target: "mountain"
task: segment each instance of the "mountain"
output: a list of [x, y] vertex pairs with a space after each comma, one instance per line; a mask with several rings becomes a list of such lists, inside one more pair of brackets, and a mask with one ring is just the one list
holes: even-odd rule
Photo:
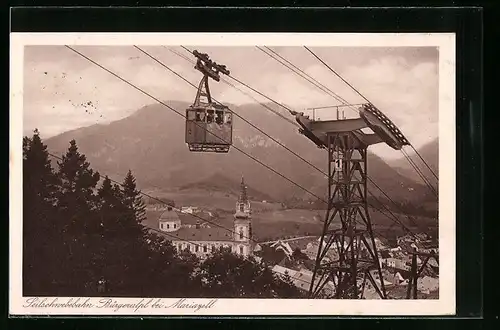
[[[188, 189], [197, 185], [237, 189], [243, 174], [245, 181], [254, 191], [278, 201], [293, 197], [312, 200], [316, 198], [297, 186], [303, 187], [322, 198], [326, 198], [326, 176], [316, 170], [237, 117], [234, 118], [233, 139], [234, 147], [226, 154], [200, 153], [189, 152], [184, 140], [184, 118], [160, 104], [153, 104], [141, 108], [128, 117], [105, 125], [99, 124], [66, 132], [46, 140], [50, 152], [60, 155], [65, 152], [71, 139], [75, 139], [82, 153], [86, 155], [93, 168], [120, 181], [130, 168], [133, 172], [141, 189]], [[231, 109], [323, 171], [327, 172], [327, 152], [319, 149], [311, 142], [299, 133], [297, 128], [256, 103], [241, 106], [229, 105]], [[376, 155], [369, 153], [368, 166], [370, 177], [374, 181], [395, 200], [417, 200], [426, 194], [425, 187], [400, 174]], [[188, 104], [169, 100], [168, 104], [183, 114]], [[292, 120], [294, 118], [271, 104], [267, 105], [275, 110], [279, 111]], [[237, 150], [236, 147], [266, 165], [260, 164]], [[378, 190], [371, 186], [369, 190], [379, 196]], [[291, 183], [283, 176], [295, 182]]]
[[[212, 176], [208, 178], [201, 181], [196, 182], [187, 184], [178, 188], [178, 190], [182, 192], [196, 189], [215, 192], [215, 191], [224, 193], [232, 196], [236, 199], [239, 195], [241, 190], [241, 182], [237, 182], [219, 173], [217, 173]], [[247, 188], [247, 195], [250, 200], [259, 201], [264, 200], [268, 202], [272, 202], [274, 198], [258, 190], [251, 187], [245, 181], [245, 185]]]
[[[439, 164], [438, 165], [439, 157], [439, 145], [437, 138], [416, 150], [425, 161], [425, 162], [432, 170], [435, 175], [438, 176]], [[399, 158], [388, 163], [401, 174], [418, 182], [422, 182], [418, 174], [406, 158]], [[419, 157], [412, 151], [408, 151], [408, 154], [429, 181], [435, 186], [436, 179]]]

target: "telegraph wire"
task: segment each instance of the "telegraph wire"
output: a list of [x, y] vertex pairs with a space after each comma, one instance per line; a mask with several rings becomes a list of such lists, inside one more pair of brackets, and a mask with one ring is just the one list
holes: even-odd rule
[[[416, 234], [414, 233], [398, 219], [396, 215], [385, 205], [378, 200], [374, 194], [370, 192], [368, 192], [375, 201], [379, 203], [392, 217], [393, 222], [389, 228], [390, 229], [394, 224], [399, 225], [404, 229], [405, 229], [407, 233], [416, 238]], [[374, 204], [366, 203], [370, 206], [385, 216], [391, 221], [391, 217], [390, 217], [384, 212], [373, 205]], [[404, 213], [402, 214], [404, 214], [409, 218], [418, 230], [421, 227], [417, 225], [414, 220]], [[372, 225], [376, 225], [373, 222]]]
[[[336, 95], [332, 90], [327, 87], [323, 85], [318, 81], [314, 78], [308, 75], [305, 72], [277, 53], [271, 50], [270, 48], [266, 47], [267, 48], [275, 54], [291, 65], [298, 70], [309, 77], [311, 80], [307, 80], [312, 83], [311, 81], [312, 79], [314, 81], [335, 95]], [[400, 208], [374, 181], [369, 177], [368, 176], [368, 180], [390, 200], [394, 205], [400, 209], [413, 224], [418, 228], [419, 228], [414, 219], [413, 219], [406, 214]], [[346, 100], [341, 97], [337, 95], [338, 96], [337, 101], [339, 97], [341, 102], [345, 104], [342, 106], [353, 108], [353, 105], [348, 104]], [[305, 79], [304, 77], [296, 72], [296, 71], [285, 65], [288, 68], [300, 76]], [[416, 169], [418, 174], [422, 177], [424, 175]], [[276, 60], [273, 56], [262, 50], [262, 51]], [[426, 183], [430, 185], [425, 179], [425, 177], [423, 177], [424, 183]], [[372, 193], [372, 195], [382, 206], [383, 204], [378, 201]], [[430, 186], [431, 191], [435, 191], [434, 190], [431, 185], [431, 188]], [[358, 112], [358, 110], [354, 108], [354, 111]], [[328, 175], [324, 172], [321, 172], [325, 175]], [[386, 208], [386, 210], [390, 212], [390, 210]], [[283, 63], [277, 60], [278, 62], [283, 64]], [[338, 106], [331, 106], [334, 107], [340, 107]], [[393, 216], [396, 218], [395, 214]], [[315, 86], [319, 86], [317, 85], [315, 84]], [[327, 108], [329, 107], [325, 107], [323, 108]], [[331, 95], [332, 97], [332, 94], [328, 94]], [[410, 164], [412, 164], [411, 161]], [[257, 47], [260, 49], [258, 46]]]
[[369, 103], [372, 103], [365, 97], [356, 89], [348, 82], [342, 77], [325, 62], [313, 52], [306, 46], [302, 46], [317, 59], [333, 73], [338, 77], [345, 83], [350, 87], [360, 96]]
[[[248, 93], [239, 88], [235, 85], [229, 82], [223, 78], [221, 76], [221, 81], [227, 85], [237, 90], [248, 97], [249, 97], [259, 104], [267, 109], [271, 112], [280, 117], [291, 124], [297, 127], [300, 127], [297, 123], [287, 118], [277, 111], [273, 109], [266, 104], [257, 100], [257, 99]], [[195, 64], [194, 60], [191, 59], [183, 55], [171, 48], [169, 48], [165, 46], [162, 46], [174, 54], [193, 64]], [[221, 104], [222, 103], [217, 101], [217, 102]], [[175, 74], [177, 73], [172, 72]], [[192, 85], [194, 84], [189, 83]], [[184, 79], [183, 76], [182, 79]], [[195, 88], [197, 88], [196, 85]]]
[[438, 196], [436, 191], [435, 189], [429, 182], [423, 173], [419, 170], [417, 166], [411, 158], [406, 152], [403, 148], [400, 150], [406, 159], [412, 167], [417, 173], [420, 177], [424, 183], [434, 195], [436, 197]]
[[[145, 225], [143, 225], [144, 228], [161, 234], [167, 236], [174, 238], [177, 240], [182, 240], [201, 247], [202, 246], [196, 243], [173, 235], [168, 233], [169, 232], [164, 232], [152, 227]], [[49, 152], [47, 152], [48, 155], [56, 159], [63, 161], [63, 158]], [[123, 183], [121, 183], [108, 177], [109, 180], [114, 183], [122, 187], [123, 187]], [[150, 198], [155, 199], [157, 199], [141, 191], [139, 191], [139, 194], [146, 196]], [[166, 205], [175, 209], [173, 206], [165, 202], [158, 199], [161, 203]]]
[[[270, 54], [257, 45], [256, 47], [260, 50], [290, 70], [314, 85], [324, 92], [333, 97], [340, 102], [345, 106], [350, 108], [357, 112], [359, 111], [350, 104], [344, 99], [329, 88], [322, 84], [317, 80], [309, 75], [279, 54], [270, 48], [266, 46], [264, 47], [284, 61], [290, 65], [288, 65], [279, 60], [274, 56]], [[416, 170], [417, 174], [421, 177], [424, 182], [436, 196], [438, 195], [430, 183], [416, 165], [411, 159], [408, 154], [401, 150], [409, 162], [412, 167]], [[383, 191], [370, 179], [371, 182], [376, 185], [378, 189], [384, 193], [387, 196], [384, 191]], [[313, 55], [326, 65], [322, 60], [313, 53]], [[365, 98], [356, 90], [356, 92], [362, 96], [368, 103], [370, 101]], [[329, 106], [327, 107], [312, 108], [315, 109], [326, 108], [330, 108]], [[348, 84], [343, 78], [338, 75], [342, 80]], [[338, 108], [340, 106], [332, 106], [332, 108]], [[328, 66], [329, 70], [334, 70], [332, 69]], [[306, 47], [311, 53], [311, 51]], [[349, 86], [353, 88], [350, 84]], [[293, 69], [290, 67], [291, 65]]]
[[[382, 188], [371, 179], [369, 177], [369, 180], [390, 202], [401, 212], [418, 228], [420, 227], [413, 218], [406, 214], [402, 208], [392, 199], [389, 196]], [[380, 203], [385, 206], [384, 204], [377, 200], [373, 194], [371, 195]]]
[[[324, 91], [331, 96], [332, 96], [338, 101], [345, 104], [342, 105], [346, 106], [357, 112], [359, 111], [351, 105], [344, 99], [335, 93], [330, 89], [312, 77], [283, 57], [267, 47], [265, 47], [287, 62], [312, 80], [307, 79], [303, 76], [298, 73], [293, 69], [283, 63], [257, 46], [260, 50], [280, 63], [284, 65], [293, 72], [310, 82], [317, 87]], [[410, 157], [404, 153], [403, 154], [414, 168], [433, 194], [437, 196], [437, 194], [432, 186], [426, 179], [422, 172], [417, 169], [413, 163]], [[272, 101], [273, 102], [284, 107], [284, 106], [270, 98], [246, 84], [243, 83], [235, 78], [230, 76], [241, 84]], [[184, 49], [190, 53], [192, 53], [189, 49], [184, 46], [180, 46]], [[186, 57], [177, 53], [173, 51], [172, 52], [186, 59]], [[344, 81], [353, 89], [355, 88], [349, 84], [341, 77], [340, 78]], [[329, 69], [332, 70], [329, 66], [320, 59], [322, 63], [328, 66]], [[320, 170], [324, 175], [328, 175], [325, 172]], [[290, 112], [294, 111], [286, 107]], [[368, 102], [369, 102], [364, 96], [362, 97]], [[373, 184], [374, 182], [370, 178], [369, 179]], [[312, 166], [318, 170], [319, 170], [316, 166]], [[316, 82], [315, 85], [311, 80]], [[326, 92], [325, 89], [331, 93]], [[361, 95], [357, 90], [355, 91]], [[377, 186], [379, 190], [383, 191]], [[318, 57], [313, 53], [318, 59]], [[310, 50], [306, 47], [310, 52]]]
[[[373, 194], [372, 195], [375, 200], [379, 202], [388, 212], [390, 212], [394, 219], [396, 219], [400, 225], [404, 227], [404, 229], [412, 235], [415, 236], [412, 232], [411, 230], [401, 223], [393, 213], [384, 205], [377, 200]], [[387, 195], [372, 179], [368, 177], [368, 180], [374, 184], [382, 193], [387, 196]], [[308, 162], [306, 160], [306, 162], [321, 173], [326, 176], [328, 176], [325, 172]], [[372, 204], [368, 204], [380, 212], [385, 215], [390, 219], [386, 214], [382, 212]], [[413, 223], [418, 229], [419, 227], [420, 226], [416, 225], [415, 221], [405, 214]], [[169, 68], [168, 67], [169, 70], [179, 76], [184, 80], [186, 79], [182, 77]], [[329, 204], [325, 201], [315, 196], [317, 198], [321, 201], [328, 205]], [[191, 52], [190, 50], [183, 46], [180, 47], [183, 47], [186, 51]], [[178, 55], [180, 56], [186, 59], [184, 56]], [[268, 136], [267, 134], [261, 131], [262, 133], [267, 135]], [[349, 104], [345, 104], [346, 107]], [[262, 95], [263, 95], [262, 93], [258, 92]], [[303, 158], [299, 156], [299, 158], [301, 158], [302, 159]], [[245, 85], [249, 87], [248, 85], [244, 84]], [[195, 87], [194, 85], [189, 83]], [[254, 89], [250, 87], [252, 90]], [[269, 99], [268, 97], [264, 95], [266, 97]], [[289, 148], [284, 147], [287, 149]], [[158, 62], [156, 59], [155, 60]]]
[[[241, 84], [269, 100], [274, 103], [288, 110], [290, 113], [295, 114], [296, 112], [280, 103], [272, 99], [236, 78], [230, 75], [229, 77]], [[312, 54], [322, 63], [350, 87], [364, 99], [368, 102], [372, 103], [358, 91], [336, 72], [326, 63], [308, 48], [305, 45], [304, 47]], [[417, 174], [419, 174], [424, 182], [433, 193], [437, 196], [435, 189], [428, 182], [422, 172], [417, 170]], [[412, 161], [407, 154], [403, 153], [403, 154], [407, 159], [412, 166]], [[186, 46], [180, 46], [189, 53], [193, 53]], [[349, 106], [348, 102], [343, 99], [344, 105]], [[322, 84], [318, 82], [318, 81], [311, 77], [311, 79], [315, 81], [319, 84]], [[330, 91], [335, 94], [331, 89]], [[323, 87], [328, 88], [323, 85]]]
[[[69, 49], [109, 73], [125, 83], [153, 99], [184, 118], [186, 117], [176, 110], [157, 98], [138, 87], [131, 83], [127, 80], [121, 77], [117, 74], [106, 68], [100, 64], [74, 49], [70, 46], [64, 45]], [[240, 149], [233, 145], [234, 148], [253, 160], [272, 171], [293, 184], [315, 197], [319, 200], [328, 205], [328, 202], [293, 181], [275, 170], [269, 166], [263, 163], [259, 160]], [[200, 217], [194, 216], [206, 222], [217, 226], [221, 228], [229, 231], [235, 233], [234, 231], [218, 224], [209, 221]], [[142, 194], [155, 200], [159, 201], [164, 204], [169, 205], [169, 204], [149, 195], [142, 193]], [[244, 237], [257, 243], [256, 241], [248, 237]], [[216, 135], [208, 131], [208, 132], [217, 137]], [[377, 233], [382, 237], [388, 239], [378, 233]], [[205, 129], [199, 125], [198, 125], [200, 128]], [[224, 141], [220, 136], [219, 138]]]
[[420, 159], [427, 168], [433, 175], [438, 182], [439, 180], [439, 178], [438, 177], [429, 165], [425, 161], [421, 155], [416, 148], [412, 145], [410, 145], [410, 146], [415, 153]]
[[[280, 107], [281, 107], [289, 111], [289, 113], [294, 114], [297, 112], [284, 105], [278, 102], [271, 98], [260, 92], [248, 85], [244, 83], [240, 80], [230, 75], [227, 76], [229, 77], [237, 82], [253, 91], [263, 97], [274, 103]], [[188, 47], [182, 46], [181, 47], [187, 51], [192, 54], [192, 51], [187, 48]], [[294, 123], [294, 125], [298, 126], [298, 124]]]
[[[155, 228], [148, 226], [144, 226], [147, 230], [151, 230], [160, 234], [163, 235], [170, 237], [176, 240], [184, 241], [186, 242], [202, 248], [203, 246], [199, 244], [188, 240], [183, 238], [181, 238], [167, 232], [161, 231]], [[179, 248], [179, 252], [182, 252], [181, 248], [180, 250]]]
[[[364, 105], [364, 103], [360, 103], [358, 104], [347, 104], [333, 105], [317, 107], [313, 107], [307, 108], [308, 110], [317, 109], [324, 109], [335, 108], [339, 108], [355, 106], [360, 106]], [[356, 111], [358, 112], [357, 108]]]
[[[259, 92], [235, 78], [231, 76], [229, 76], [229, 77], [257, 93], [278, 104], [286, 108], [286, 107], [282, 105], [271, 99]], [[340, 78], [361, 96], [366, 99], [366, 98], [359, 93], [356, 89], [341, 77], [337, 74]], [[313, 53], [311, 52], [314, 56], [318, 58], [321, 62], [331, 69], [331, 68]], [[290, 112], [290, 113], [295, 114], [292, 110], [287, 108]], [[186, 47], [182, 46], [183, 48], [191, 53]], [[421, 156], [419, 155], [423, 162], [425, 163], [425, 162]], [[307, 47], [305, 48], [310, 51]], [[332, 70], [335, 74], [337, 73]], [[430, 170], [430, 167], [426, 164], [429, 168]], [[413, 149], [416, 151], [414, 147]]]
[[[71, 47], [72, 46], [65, 45], [67, 48], [86, 59], [97, 66], [119, 79], [135, 89], [148, 96], [157, 102], [163, 105], [180, 116], [186, 118], [183, 114], [178, 111], [164, 102], [140, 88], [136, 86], [127, 80], [121, 77], [117, 74], [106, 68], [100, 64]], [[327, 204], [327, 201], [320, 197], [315, 194], [306, 188], [303, 187], [299, 184], [280, 173], [279, 172], [248, 153], [239, 148], [233, 144], [231, 144], [234, 148], [253, 160], [289, 182], [321, 201]], [[205, 129], [209, 133], [229, 144], [229, 143], [222, 138], [210, 132], [198, 124], [199, 129]], [[214, 225], [221, 226], [216, 224]], [[206, 221], [205, 219], [202, 220]]]
[[[334, 70], [325, 62], [307, 47], [305, 45], [304, 48], [308, 51], [331, 71], [366, 101], [372, 103], [365, 97]], [[416, 170], [417, 174], [421, 177], [424, 182], [434, 195], [438, 196], [432, 185], [427, 180], [424, 175], [413, 162], [408, 154], [404, 153], [403, 148], [401, 151], [412, 167]], [[427, 167], [432, 171], [427, 163], [422, 158], [418, 153], [416, 149], [410, 144], [413, 149], [419, 156]], [[348, 102], [344, 99], [337, 95], [341, 100], [341, 102], [348, 106]], [[322, 85], [325, 88], [332, 93], [335, 93], [326, 86]], [[312, 79], [317, 83], [320, 84], [320, 82], [313, 78], [313, 77], [308, 76]], [[280, 55], [273, 51], [273, 52], [285, 60], [290, 63], [290, 62], [285, 59]], [[299, 71], [304, 72], [304, 71], [294, 65]], [[359, 111], [351, 106], [350, 109], [354, 109], [354, 111]], [[433, 173], [437, 180], [439, 178]], [[333, 97], [337, 100], [340, 100], [336, 97]]]
[[[283, 144], [278, 141], [247, 120], [236, 113], [235, 114], [247, 123], [262, 133], [303, 161], [324, 175], [328, 177], [328, 174], [314, 165], [309, 162], [299, 155], [291, 150]], [[134, 45], [134, 47], [140, 51], [183, 80], [192, 86], [192, 87], [197, 88], [196, 86], [181, 75], [176, 72], [150, 54], [139, 47]], [[384, 206], [385, 209], [390, 212], [394, 219], [409, 232], [413, 235], [410, 229], [404, 226], [390, 210], [382, 203], [372, 194], [373, 198], [379, 203]], [[378, 185], [373, 182], [371, 178], [368, 178], [375, 186], [385, 194]], [[370, 203], [369, 205], [388, 217], [387, 215]], [[416, 227], [418, 227], [412, 219], [411, 219]], [[228, 83], [232, 87], [237, 88], [229, 83]], [[222, 103], [213, 98], [218, 103]], [[186, 59], [188, 58], [178, 55]], [[326, 203], [326, 201], [322, 201]]]
[[[341, 106], [345, 106], [351, 108], [357, 112], [358, 110], [354, 108], [355, 104], [350, 104], [346, 100], [326, 86], [310, 75], [303, 70], [299, 68], [288, 60], [275, 51], [268, 47], [264, 46], [267, 50], [275, 55], [275, 56], [265, 51], [261, 47], [255, 46], [260, 50], [296, 74], [305, 79], [319, 89], [329, 95], [342, 104]], [[339, 107], [338, 105], [333, 107]]]
[[[165, 232], [149, 226], [143, 225], [144, 229], [155, 232], [161, 235], [164, 235], [173, 239], [189, 243], [202, 249], [206, 246], [205, 245], [201, 245], [192, 241], [176, 236], [167, 232]], [[172, 207], [172, 209], [177, 209], [169, 204], [165, 202], [140, 191], [139, 190], [139, 194], [143, 195], [156, 200], [165, 205]], [[52, 157], [62, 161], [62, 158], [49, 152], [48, 151], [48, 155]], [[123, 187], [123, 183], [121, 183], [108, 177], [109, 180], [114, 183]], [[183, 252], [184, 250], [177, 248], [171, 243], [172, 247], [179, 253]], [[299, 278], [294, 279], [300, 281], [310, 284], [310, 282]], [[282, 278], [282, 274], [276, 272], [276, 276]], [[206, 221], [205, 219], [202, 220]], [[179, 209], [176, 210], [179, 211]], [[244, 237], [247, 238], [249, 237]]]
[[416, 148], [411, 144], [410, 145], [410, 146], [415, 153], [421, 160], [423, 163], [433, 175], [435, 178], [435, 179], [439, 181], [439, 179], [438, 177], [427, 162], [426, 162]]
[[[177, 212], [182, 213], [181, 209], [177, 208], [170, 204], [156, 197], [150, 195], [141, 191], [139, 191], [139, 195], [140, 194], [158, 202], [161, 204], [165, 205], [168, 207], [170, 207]], [[195, 214], [190, 214], [194, 217], [202, 221], [218, 227], [225, 230], [230, 232], [232, 234], [236, 234], [240, 235], [237, 233], [233, 230], [221, 225], [206, 219]], [[108, 177], [109, 180], [114, 183], [122, 187], [123, 187], [123, 183], [121, 183]], [[58, 159], [62, 161], [63, 159], [62, 157], [55, 155], [51, 153], [47, 153], [52, 157]], [[249, 237], [245, 236], [243, 237], [250, 240], [251, 240], [256, 243], [258, 243], [258, 242]], [[153, 229], [152, 227], [146, 226], [144, 227]], [[164, 232], [158, 231], [159, 232], [163, 233]], [[175, 237], [178, 238], [180, 237]]]
[[[267, 51], [259, 46], [255, 47], [272, 58], [276, 61], [296, 74], [302, 78], [305, 79], [316, 87], [320, 90], [326, 93], [335, 98], [339, 102], [343, 103], [337, 94], [333, 93], [329, 91], [315, 80], [311, 80], [309, 75], [302, 70], [301, 70], [268, 47], [264, 47], [268, 50]], [[275, 56], [269, 53], [272, 52]], [[276, 58], [277, 55], [280, 59]]]
[[[263, 50], [257, 46], [260, 50], [298, 75], [303, 78], [310, 82], [315, 86], [319, 88], [326, 93], [342, 103], [343, 105], [352, 109], [356, 112], [360, 111], [353, 106], [355, 105], [350, 105], [347, 101], [337, 94], [333, 92], [330, 88], [322, 84], [317, 80], [306, 73], [301, 69], [296, 66], [279, 54], [268, 47], [265, 47], [270, 51], [277, 56], [288, 63], [295, 68], [295, 70], [290, 67], [282, 62], [272, 55]], [[423, 173], [419, 170], [411, 159], [409, 155], [403, 153], [403, 154], [410, 164], [416, 171], [417, 173], [432, 192], [437, 196], [436, 192], [430, 183], [426, 179]], [[372, 103], [337, 73], [321, 59], [308, 48], [304, 46], [305, 48], [326, 66], [340, 78], [350, 87], [354, 90], [369, 103]], [[310, 78], [311, 79], [306, 79], [304, 75]], [[340, 106], [332, 106], [332, 108], [336, 107], [338, 108]], [[411, 147], [416, 151], [414, 147], [410, 144]], [[297, 73], [298, 70], [302, 74]], [[324, 108], [330, 108], [328, 107], [321, 107]]]
[[[121, 77], [117, 74], [111, 71], [88, 57], [69, 46], [65, 45], [69, 49], [83, 57], [92, 63], [116, 77], [130, 86], [163, 105], [180, 116], [186, 118], [183, 114], [167, 104], [139, 87], [136, 86], [127, 80]], [[280, 173], [271, 167], [233, 144], [230, 144], [237, 150], [261, 165], [265, 167], [279, 176], [288, 181], [299, 188], [303, 190], [312, 196], [317, 198], [327, 203], [323, 199], [304, 187]], [[228, 141], [227, 141], [202, 127], [202, 126], [198, 124], [199, 129], [205, 129], [209, 133], [229, 145]]]
[[[298, 158], [319, 171], [322, 171], [313, 164], [286, 146], [275, 138], [268, 134], [258, 127], [242, 116], [232, 110], [232, 113], [249, 125], [258, 131], [263, 134], [276, 143], [294, 155]], [[197, 86], [178, 73], [150, 54], [138, 46], [134, 45], [134, 47], [150, 58], [175, 75], [190, 85], [197, 90]], [[214, 101], [222, 105], [222, 103], [216, 99], [212, 97]], [[228, 84], [235, 88], [237, 88], [229, 83]]]
[[[354, 87], [348, 82], [339, 74], [334, 70], [324, 61], [311, 50], [306, 46], [302, 46], [317, 59], [333, 73], [345, 83], [350, 87], [361, 97], [366, 101], [371, 104], [373, 104], [363, 95]], [[422, 157], [419, 152], [415, 149], [413, 145], [410, 143], [411, 148], [412, 148], [422, 161], [435, 177], [437, 180], [438, 178], [436, 174], [435, 174], [427, 163]], [[409, 156], [405, 154], [405, 156], [410, 163], [411, 163], [411, 158], [409, 158]], [[434, 189], [431, 185], [429, 188], [435, 193]]]
[[[165, 106], [172, 111], [185, 118], [186, 117], [176, 110], [160, 100], [116, 74], [73, 48], [67, 45], [64, 45], [69, 49], [117, 78], [122, 81], [146, 95], [150, 97], [159, 103]], [[314, 194], [270, 167], [254, 157], [246, 153], [233, 145], [233, 147], [252, 159], [300, 188], [309, 193], [315, 197], [319, 200], [328, 203], [318, 196]], [[148, 226], [144, 226], [149, 229], [170, 237], [181, 240], [200, 246], [199, 244], [165, 233]], [[139, 191], [140, 194], [148, 197], [161, 203], [176, 209], [176, 208], [169, 204], [157, 198], [144, 193], [141, 191]], [[232, 233], [236, 232], [218, 224], [202, 218], [197, 216], [194, 216], [206, 222], [215, 225]], [[107, 177], [110, 181], [123, 187], [123, 184]], [[58, 159], [62, 161], [62, 158], [50, 153], [47, 154]], [[244, 237], [255, 242], [258, 244], [258, 242], [248, 237]], [[387, 239], [386, 237], [378, 233], [377, 234], [380, 236]], [[372, 228], [372, 232], [376, 233], [373, 229]], [[305, 281], [307, 283], [311, 283], [306, 281]]]
[[[305, 71], [299, 68], [286, 59], [281, 55], [268, 47], [265, 47], [268, 49], [274, 54], [288, 63], [293, 66], [296, 70], [310, 78], [313, 81], [318, 85], [321, 86], [323, 91], [325, 90], [333, 96], [338, 101], [339, 101], [344, 105], [352, 108], [357, 112], [359, 111], [355, 108], [353, 108], [354, 104], [350, 105], [344, 98], [334, 92], [328, 87], [323, 84], [313, 77], [305, 72]], [[268, 54], [268, 55], [272, 57], [272, 56]], [[295, 70], [290, 69], [293, 71]]]
[[424, 182], [431, 190], [436, 197], [438, 196], [437, 192], [427, 179], [423, 174], [422, 172], [415, 163], [410, 157], [405, 150], [401, 150], [402, 152], [408, 160], [410, 164], [414, 169], [416, 172], [420, 174], [420, 176]]
[[[418, 151], [411, 143], [410, 146], [414, 152], [422, 162], [427, 168], [437, 181], [439, 182], [439, 178], [438, 177], [432, 168], [431, 168]], [[408, 68], [408, 65], [405, 66]]]
[[[150, 230], [159, 234], [164, 235], [173, 239], [189, 243], [199, 247], [203, 249], [205, 247], [202, 245], [194, 242], [157, 229], [146, 225], [142, 225], [146, 230]], [[157, 198], [143, 192], [139, 190], [138, 193], [149, 198], [157, 201], [169, 207], [170, 207], [180, 213], [180, 209], [176, 208], [170, 204]], [[194, 216], [206, 222], [220, 227], [233, 233], [237, 233], [234, 231], [229, 229], [195, 215], [196, 214], [191, 214]], [[62, 161], [63, 158], [52, 153], [48, 152], [48, 155], [54, 158]], [[122, 187], [123, 187], [123, 183], [117, 181], [106, 176], [110, 181]], [[302, 281], [306, 283], [310, 284], [310, 282], [299, 278], [292, 278], [295, 280]], [[244, 237], [251, 240], [257, 244], [261, 244], [260, 243], [248, 237]], [[183, 251], [180, 249], [176, 249], [179, 253]], [[279, 272], [276, 276], [280, 276]], [[385, 238], [384, 236], [380, 235], [381, 237]], [[175, 248], [173, 244], [171, 245]]]
[[[264, 107], [271, 112], [280, 117], [291, 124], [297, 127], [301, 127], [297, 123], [284, 116], [282, 114], [268, 106], [268, 105], [258, 100], [250, 94], [244, 91], [235, 85], [229, 82], [221, 76], [221, 81], [227, 85], [234, 88], [243, 94], [252, 99], [259, 104]], [[191, 64], [195, 64], [194, 60], [193, 60], [174, 50], [174, 49], [163, 46], [164, 47], [171, 52], [176, 55], [191, 63]]]

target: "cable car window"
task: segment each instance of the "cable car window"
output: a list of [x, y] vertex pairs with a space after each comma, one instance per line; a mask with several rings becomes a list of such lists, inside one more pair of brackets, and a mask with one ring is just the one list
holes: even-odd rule
[[202, 111], [197, 111], [196, 116], [196, 121], [199, 121], [204, 122], [205, 120], [205, 113]]
[[187, 119], [190, 120], [195, 120], [196, 118], [196, 112], [192, 110], [188, 110], [187, 115]]
[[[227, 153], [231, 145], [233, 129], [232, 124], [232, 115], [226, 115], [232, 111], [226, 106], [212, 101], [208, 84], [210, 78], [218, 82], [220, 78], [219, 73], [229, 75], [229, 70], [223, 65], [218, 64], [210, 60], [207, 54], [199, 53], [193, 50], [193, 54], [198, 60], [195, 68], [203, 74], [198, 89], [195, 100], [192, 105], [187, 108], [186, 117], [186, 121], [185, 140], [188, 145], [190, 151], [197, 152], [206, 152]], [[218, 132], [216, 136], [210, 132]], [[217, 136], [222, 133], [222, 137]]]
[[223, 123], [223, 111], [216, 111], [216, 122], [218, 125], [222, 125]]
[[212, 110], [208, 110], [207, 113], [207, 123], [212, 123], [214, 120], [214, 111]]

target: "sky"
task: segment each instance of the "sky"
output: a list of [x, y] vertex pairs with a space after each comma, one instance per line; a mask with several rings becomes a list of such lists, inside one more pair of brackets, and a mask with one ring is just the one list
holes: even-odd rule
[[[44, 139], [70, 130], [99, 123], [106, 123], [126, 117], [141, 107], [156, 102], [64, 46], [26, 46], [24, 53], [24, 89], [23, 134], [29, 134], [37, 127]], [[435, 139], [438, 133], [438, 50], [434, 47], [312, 47], [311, 50], [388, 116], [401, 130], [413, 145], [417, 148]], [[335, 105], [339, 102], [285, 67], [256, 47], [198, 47], [194, 45], [187, 48], [208, 53], [212, 60], [227, 66], [233, 76], [269, 97], [298, 111], [304, 111], [308, 108]], [[189, 102], [194, 101], [194, 89], [155, 61], [132, 46], [79, 46], [75, 49], [161, 100], [177, 100]], [[269, 47], [274, 51], [319, 81], [351, 104], [366, 102], [303, 47]], [[187, 60], [173, 53], [170, 49], [190, 58], [194, 57], [180, 47], [147, 46], [141, 48], [194, 84], [198, 84], [201, 75]], [[212, 95], [219, 101], [235, 104], [256, 103], [253, 99], [223, 83], [210, 83]], [[370, 148], [385, 159], [401, 155], [388, 147], [379, 145]], [[331, 118], [334, 109], [316, 110], [316, 115], [322, 119]], [[249, 93], [259, 101], [268, 101], [255, 93], [236, 83], [238, 87]], [[354, 115], [345, 110], [346, 118]]]

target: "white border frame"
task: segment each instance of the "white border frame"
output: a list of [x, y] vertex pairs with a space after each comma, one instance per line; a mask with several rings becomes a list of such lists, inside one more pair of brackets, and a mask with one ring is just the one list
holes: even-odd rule
[[[421, 315], [454, 315], [456, 300], [456, 261], [455, 204], [456, 178], [455, 95], [455, 34], [448, 33], [382, 34], [360, 33], [204, 33], [11, 33], [10, 38], [10, 141], [9, 159], [10, 171], [9, 184], [10, 244], [9, 313], [15, 315], [213, 315]], [[92, 308], [43, 308], [25, 307], [29, 297], [22, 297], [22, 146], [23, 124], [23, 73], [25, 45], [144, 45], [253, 46], [257, 45], [276, 46], [294, 46], [387, 47], [432, 46], [439, 47], [439, 225], [440, 275], [439, 300], [327, 300], [281, 299], [219, 299], [208, 308], [149, 308]], [[113, 298], [118, 304], [138, 303], [141, 298]], [[209, 303], [211, 299], [188, 299], [184, 302], [201, 304]], [[180, 299], [161, 299], [165, 307], [171, 305]], [[99, 304], [100, 298], [89, 298], [89, 302]], [[70, 298], [57, 298], [59, 304]], [[47, 304], [55, 298], [47, 298]], [[83, 297], [80, 302], [87, 300]]]

